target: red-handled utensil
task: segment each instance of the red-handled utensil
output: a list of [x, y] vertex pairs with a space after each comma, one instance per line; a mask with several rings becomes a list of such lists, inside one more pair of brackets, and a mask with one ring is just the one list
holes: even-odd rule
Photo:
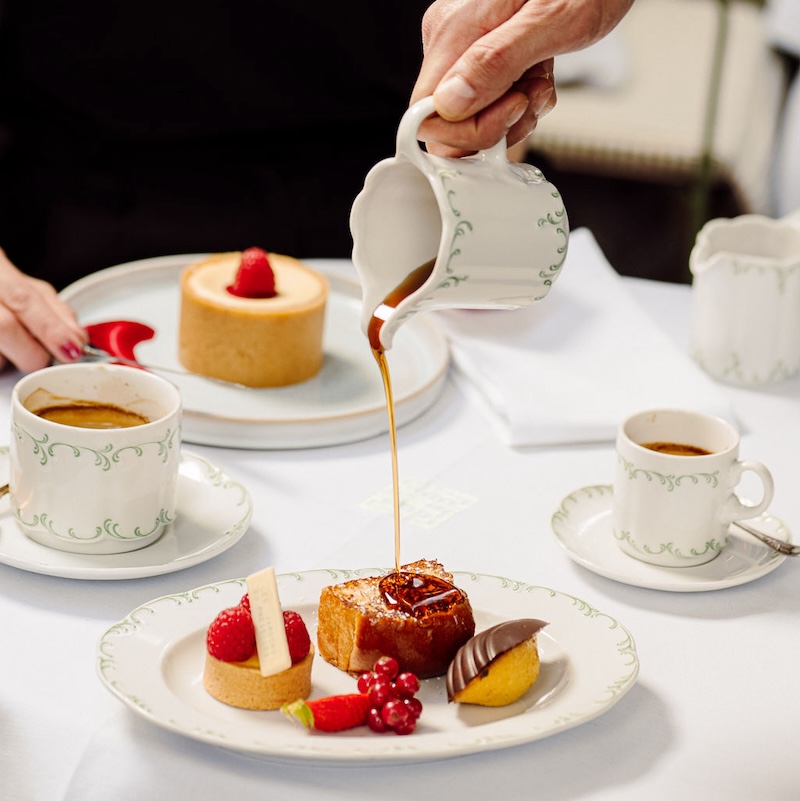
[[161, 372], [176, 375], [194, 377], [231, 387], [250, 389], [244, 385], [206, 376], [197, 376], [187, 371], [170, 367], [141, 363], [135, 358], [135, 348], [139, 343], [153, 338], [156, 332], [153, 328], [145, 324], [133, 321], [119, 320], [86, 325], [85, 329], [90, 340], [83, 350], [84, 358], [106, 360], [155, 372]]
[[109, 355], [119, 357], [129, 362], [136, 361], [134, 350], [139, 343], [153, 338], [156, 332], [152, 327], [139, 322], [123, 320], [117, 320], [86, 325], [85, 329], [89, 338], [89, 344]]

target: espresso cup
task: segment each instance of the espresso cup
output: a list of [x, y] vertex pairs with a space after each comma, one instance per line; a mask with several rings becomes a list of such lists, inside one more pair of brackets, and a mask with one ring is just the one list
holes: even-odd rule
[[[612, 512], [614, 536], [623, 552], [642, 561], [667, 567], [689, 567], [709, 562], [717, 556], [726, 544], [730, 524], [735, 520], [755, 517], [767, 509], [774, 495], [773, 479], [768, 469], [759, 461], [738, 459], [740, 437], [735, 428], [722, 419], [694, 411], [665, 409], [636, 413], [623, 422], [618, 431]], [[743, 501], [734, 492], [744, 472], [753, 472], [762, 484], [762, 499], [754, 505]]]
[[176, 518], [176, 496], [180, 454], [181, 401], [177, 388], [165, 379], [140, 369], [119, 365], [78, 363], [45, 368], [19, 380], [12, 395], [9, 492], [16, 521], [27, 537], [50, 548], [86, 554], [109, 554], [133, 551], [155, 542]]

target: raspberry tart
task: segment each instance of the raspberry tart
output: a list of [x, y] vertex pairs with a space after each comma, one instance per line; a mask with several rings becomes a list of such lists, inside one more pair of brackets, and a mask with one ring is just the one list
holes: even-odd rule
[[206, 639], [207, 647], [203, 679], [204, 688], [215, 698], [229, 705], [249, 710], [276, 710], [288, 702], [308, 698], [311, 691], [311, 675], [314, 651], [305, 623], [299, 614], [293, 611], [283, 611], [283, 618], [292, 664], [289, 668], [269, 676], [263, 676], [256, 646], [255, 631], [249, 605], [249, 598], [246, 594], [238, 606], [223, 610], [209, 626]]

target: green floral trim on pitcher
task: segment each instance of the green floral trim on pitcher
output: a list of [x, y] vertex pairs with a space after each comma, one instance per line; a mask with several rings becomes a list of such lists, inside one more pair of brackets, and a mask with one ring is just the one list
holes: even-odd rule
[[121, 461], [123, 454], [131, 453], [137, 457], [142, 457], [146, 448], [156, 448], [157, 454], [162, 463], [166, 463], [178, 440], [180, 429], [169, 429], [161, 440], [145, 442], [117, 448], [111, 442], [99, 449], [58, 441], [51, 441], [49, 435], [45, 435], [39, 439], [16, 423], [13, 426], [14, 432], [20, 442], [26, 439], [31, 443], [33, 454], [38, 457], [40, 464], [45, 465], [52, 459], [58, 458], [57, 449], [64, 449], [75, 458], [80, 458], [85, 455], [93, 460], [94, 465], [106, 472]]
[[[460, 220], [456, 226], [450, 244], [445, 270], [448, 277], [438, 285], [438, 289], [456, 287], [461, 283], [468, 280], [468, 275], [454, 275], [453, 260], [461, 255], [462, 251], [458, 244], [459, 238], [474, 230], [473, 224], [467, 220]], [[448, 189], [447, 180], [461, 176], [460, 171], [440, 171], [439, 176], [451, 211], [456, 218], [460, 218], [462, 214], [461, 210], [457, 208], [454, 201], [456, 193], [453, 189]]]
[[787, 281], [800, 270], [800, 261], [789, 265], [767, 264], [757, 264], [750, 262], [742, 262], [734, 259], [731, 268], [734, 276], [743, 276], [752, 271], [756, 271], [760, 277], [766, 276], [771, 276], [776, 280], [778, 292], [781, 295], [785, 294]]
[[557, 250], [557, 254], [561, 257], [558, 261], [550, 265], [547, 270], [540, 271], [539, 276], [543, 281], [545, 286], [550, 287], [565, 261], [567, 253], [568, 233], [568, 226], [566, 212], [560, 193], [554, 188], [551, 194], [551, 198], [561, 202], [555, 209], [538, 220], [538, 227], [549, 225], [555, 228], [557, 234], [563, 237], [563, 243]]
[[628, 479], [633, 480], [643, 478], [650, 482], [658, 483], [665, 487], [668, 492], [672, 492], [683, 484], [690, 483], [694, 486], [703, 483], [715, 489], [719, 484], [719, 471], [677, 475], [673, 474], [666, 474], [653, 470], [648, 470], [636, 467], [633, 463], [618, 454], [618, 459], [622, 464]]
[[709, 366], [702, 353], [697, 351], [693, 353], [693, 357], [702, 368], [711, 375], [715, 375], [724, 380], [742, 384], [749, 384], [753, 385], [773, 383], [793, 377], [798, 371], [798, 365], [787, 365], [783, 359], [779, 359], [771, 368], [765, 368], [764, 373], [752, 373], [748, 375], [743, 368], [740, 355], [735, 350], [729, 353], [726, 365], [719, 372]]

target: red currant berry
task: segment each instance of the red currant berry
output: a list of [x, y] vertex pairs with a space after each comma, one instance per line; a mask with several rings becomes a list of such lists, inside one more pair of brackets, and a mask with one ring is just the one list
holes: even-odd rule
[[405, 723], [394, 727], [395, 734], [400, 735], [407, 735], [413, 733], [416, 727], [416, 719], [411, 718]]
[[414, 719], [402, 700], [397, 699], [391, 699], [381, 708], [381, 716], [385, 724], [390, 728], [394, 728], [405, 725], [408, 721]]
[[386, 656], [381, 656], [375, 663], [374, 668], [374, 672], [387, 677], [391, 680], [395, 678], [399, 671], [399, 665], [397, 661], [394, 657]]
[[365, 672], [360, 675], [357, 684], [358, 692], [364, 694], [368, 693], [371, 686], [377, 676], [374, 672]]
[[382, 707], [389, 701], [397, 697], [391, 681], [386, 676], [379, 676], [373, 680], [369, 688], [368, 692], [371, 704], [377, 707]]
[[380, 709], [373, 707], [368, 711], [367, 718], [367, 724], [370, 730], [378, 733], [382, 733], [388, 730], [388, 727], [382, 719]]
[[414, 673], [408, 672], [404, 672], [399, 674], [395, 680], [395, 687], [398, 695], [403, 698], [409, 698], [414, 696], [420, 690], [420, 683], [418, 678]]
[[406, 707], [415, 720], [421, 715], [423, 707], [422, 702], [416, 696], [411, 698], [404, 698], [403, 702]]

